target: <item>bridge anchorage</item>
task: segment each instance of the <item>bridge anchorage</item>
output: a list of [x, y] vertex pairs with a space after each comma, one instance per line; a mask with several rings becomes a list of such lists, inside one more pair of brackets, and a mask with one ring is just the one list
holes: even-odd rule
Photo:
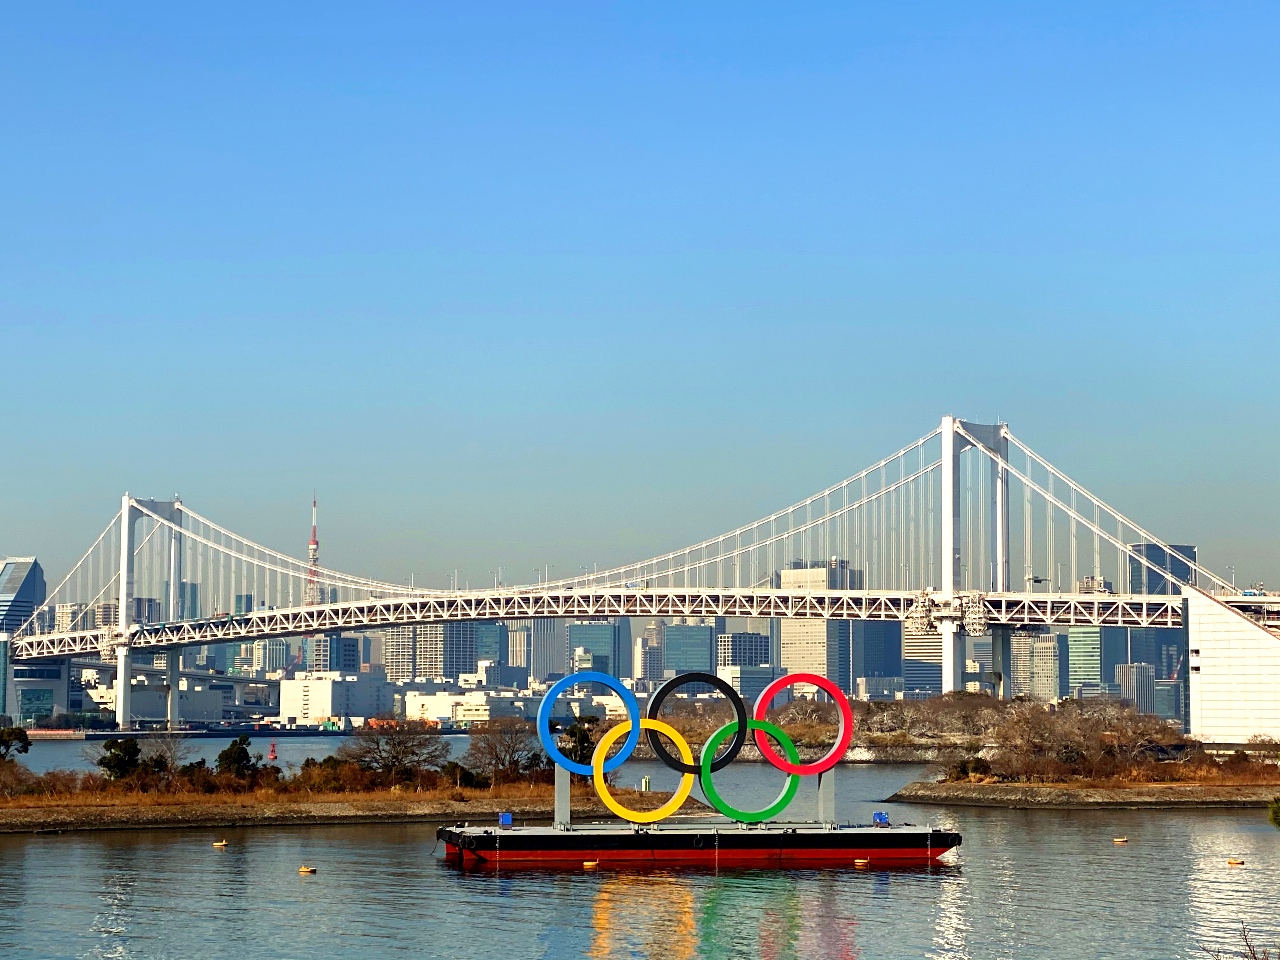
[[[1082, 627], [1183, 630], [1194, 727], [1196, 694], [1218, 715], [1235, 667], [1225, 659], [1213, 668], [1225, 686], [1200, 681], [1207, 653], [1221, 644], [1198, 632], [1197, 617], [1224, 635], [1247, 636], [1251, 670], [1280, 678], [1275, 628], [1280, 627], [1280, 597], [1246, 596], [1199, 562], [1194, 547], [1166, 543], [1089, 492], [1014, 436], [1006, 423], [978, 424], [947, 415], [936, 429], [870, 467], [783, 510], [713, 538], [636, 563], [558, 580], [478, 589], [429, 589], [355, 576], [321, 566], [314, 537], [305, 560], [247, 539], [197, 513], [179, 498], [156, 500], [123, 496], [118, 511], [79, 561], [7, 641], [15, 665], [66, 657], [108, 657], [115, 661], [117, 715], [128, 723], [130, 660], [132, 653], [175, 654], [187, 647], [314, 634], [352, 628], [379, 628], [455, 621], [595, 617], [726, 617], [901, 621], [907, 634], [937, 637], [945, 692], [965, 688], [966, 637], [992, 637], [992, 679], [1007, 696], [1011, 631]], [[1280, 734], [1280, 707], [1263, 703], [1260, 724]], [[173, 690], [179, 656], [167, 656]]]

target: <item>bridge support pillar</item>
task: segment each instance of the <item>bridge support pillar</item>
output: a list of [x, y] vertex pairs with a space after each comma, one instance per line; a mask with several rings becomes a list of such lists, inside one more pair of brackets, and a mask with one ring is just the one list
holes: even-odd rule
[[941, 634], [942, 652], [942, 693], [947, 693], [964, 689], [964, 672], [966, 647], [965, 635], [958, 620], [949, 618], [939, 618], [938, 625]]
[[116, 652], [115, 714], [118, 730], [132, 730], [131, 717], [131, 650], [127, 644], [117, 645]]
[[992, 645], [992, 681], [995, 687], [995, 695], [997, 699], [1009, 701], [1012, 697], [1009, 682], [1011, 662], [1011, 628], [992, 625], [990, 629]]
[[168, 686], [167, 703], [167, 726], [170, 731], [176, 730], [181, 725], [180, 708], [180, 676], [179, 669], [181, 661], [181, 652], [177, 649], [170, 649], [166, 654], [166, 678]]

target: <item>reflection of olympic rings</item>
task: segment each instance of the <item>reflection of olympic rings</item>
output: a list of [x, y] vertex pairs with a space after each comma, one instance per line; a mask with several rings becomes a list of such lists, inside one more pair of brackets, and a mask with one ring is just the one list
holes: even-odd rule
[[[595, 788], [598, 795], [607, 808], [617, 815], [632, 822], [651, 823], [663, 819], [677, 811], [691, 792], [695, 777], [692, 773], [686, 773], [682, 776], [680, 785], [668, 802], [653, 811], [634, 811], [617, 802], [609, 792], [604, 772], [606, 767], [605, 758], [612, 745], [623, 734], [631, 731], [633, 724], [629, 719], [609, 730], [595, 748], [592, 765]], [[670, 739], [676, 746], [684, 763], [693, 768], [693, 756], [688, 743], [674, 728], [663, 722], [645, 717], [640, 722], [640, 727], [650, 732], [651, 740], [660, 733]], [[626, 753], [625, 748], [618, 756]]]
[[[760, 822], [778, 816], [795, 796], [800, 776], [829, 772], [845, 754], [854, 733], [854, 720], [849, 701], [836, 684], [826, 678], [810, 673], [787, 674], [771, 682], [757, 698], [750, 719], [740, 695], [725, 681], [710, 673], [681, 674], [664, 682], [652, 695], [643, 719], [633, 692], [614, 677], [597, 671], [587, 671], [563, 677], [546, 692], [538, 712], [537, 729], [543, 749], [557, 764], [578, 775], [593, 776], [601, 800], [615, 815], [634, 822], [653, 823], [675, 812], [689, 795], [696, 775], [708, 802], [724, 815], [743, 822]], [[556, 698], [570, 687], [591, 682], [604, 684], [621, 697], [628, 718], [607, 732], [594, 749], [591, 765], [571, 760], [560, 751], [550, 730], [550, 719]], [[828, 694], [838, 707], [839, 726], [834, 746], [818, 761], [802, 764], [794, 742], [779, 728], [765, 719], [775, 696], [796, 683], [811, 685]], [[620, 767], [636, 748], [642, 728], [659, 762], [682, 775], [680, 785], [670, 800], [657, 810], [647, 812], [633, 811], [616, 801], [608, 791], [605, 775]], [[674, 728], [657, 718], [662, 704], [677, 687], [690, 683], [707, 683], [726, 697], [735, 710], [734, 720], [715, 731], [704, 746], [697, 764], [688, 744]], [[724, 802], [715, 789], [711, 776], [737, 757], [751, 731], [763, 758], [790, 777], [776, 800], [761, 811], [741, 811]], [[659, 733], [672, 741], [680, 755], [677, 759], [662, 743]], [[608, 758], [608, 752], [625, 733], [626, 739], [616, 755]], [[787, 758], [780, 757], [770, 740], [779, 743]], [[718, 756], [716, 752], [728, 738], [729, 743]]]

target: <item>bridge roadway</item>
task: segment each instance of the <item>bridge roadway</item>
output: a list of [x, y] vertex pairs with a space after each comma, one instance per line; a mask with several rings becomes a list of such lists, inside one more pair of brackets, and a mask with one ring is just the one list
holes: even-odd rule
[[[804, 591], [744, 588], [597, 588], [575, 591], [508, 589], [393, 597], [270, 610], [169, 623], [133, 625], [130, 643], [133, 648], [159, 651], [190, 646], [286, 637], [349, 629], [364, 629], [451, 621], [622, 616], [635, 617], [735, 617], [870, 620], [905, 620], [919, 594], [910, 592], [878, 591]], [[1182, 599], [1178, 596], [1136, 596], [1010, 593], [1006, 594], [961, 594], [948, 604], [937, 594], [930, 595], [933, 615], [961, 617], [965, 597], [980, 597], [988, 624], [999, 626], [1089, 626], [1176, 627], [1182, 625]], [[13, 639], [14, 661], [94, 654], [116, 643], [110, 628], [69, 633], [34, 635]]]

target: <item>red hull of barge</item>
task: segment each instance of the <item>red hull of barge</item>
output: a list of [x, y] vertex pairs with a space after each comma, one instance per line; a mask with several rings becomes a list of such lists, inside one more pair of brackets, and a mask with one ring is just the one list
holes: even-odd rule
[[462, 868], [575, 867], [592, 862], [601, 867], [705, 866], [782, 868], [822, 867], [927, 866], [962, 842], [959, 834], [939, 830], [845, 828], [814, 825], [754, 828], [747, 830], [712, 828], [640, 829], [593, 825], [564, 831], [538, 827], [503, 830], [473, 827], [441, 827], [437, 835], [445, 844], [445, 860]]

